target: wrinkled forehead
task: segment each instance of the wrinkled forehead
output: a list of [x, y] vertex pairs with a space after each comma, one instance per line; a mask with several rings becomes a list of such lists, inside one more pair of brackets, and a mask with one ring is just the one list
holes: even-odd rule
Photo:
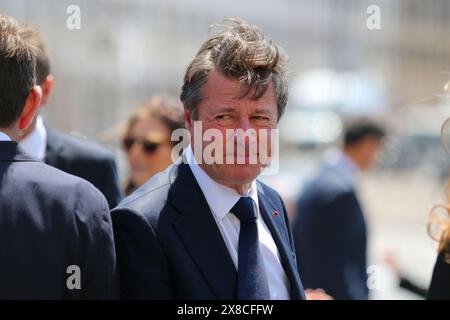
[[208, 76], [207, 80], [202, 89], [202, 95], [203, 99], [207, 104], [220, 105], [239, 105], [245, 103], [268, 108], [275, 107], [276, 109], [277, 101], [274, 83], [270, 78], [263, 93], [257, 91], [262, 89], [255, 86], [247, 86], [238, 79], [228, 78], [224, 76], [216, 71], [211, 71]]

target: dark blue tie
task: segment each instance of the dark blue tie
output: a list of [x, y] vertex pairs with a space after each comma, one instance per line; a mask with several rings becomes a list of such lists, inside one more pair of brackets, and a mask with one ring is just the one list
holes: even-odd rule
[[238, 251], [238, 281], [237, 300], [266, 300], [270, 299], [270, 293], [262, 255], [260, 249], [259, 244], [255, 205], [254, 201], [249, 197], [241, 197], [231, 211], [240, 221], [240, 227]]

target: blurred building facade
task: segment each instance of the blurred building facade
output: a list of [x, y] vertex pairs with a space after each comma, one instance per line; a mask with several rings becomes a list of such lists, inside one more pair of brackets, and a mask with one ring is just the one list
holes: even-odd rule
[[[132, 107], [154, 92], [163, 91], [178, 95], [185, 67], [207, 34], [208, 26], [228, 16], [238, 16], [259, 25], [284, 47], [290, 58], [289, 68], [292, 79], [310, 69], [323, 68], [340, 71], [367, 69], [375, 70], [382, 80], [387, 92], [386, 104], [393, 109], [438, 96], [450, 76], [450, 41], [446, 40], [450, 30], [450, 3], [445, 0], [383, 0], [379, 1], [287, 0], [210, 1], [196, 0], [153, 0], [143, 1], [123, 0], [69, 1], [65, 0], [17, 1], [0, 0], [0, 9], [41, 29], [48, 41], [52, 56], [52, 65], [56, 78], [55, 91], [45, 115], [49, 123], [65, 131], [77, 131], [92, 138], [98, 138], [107, 130], [126, 118]], [[76, 4], [81, 8], [81, 30], [66, 29], [67, 7]], [[367, 9], [372, 4], [378, 5], [381, 11], [381, 30], [370, 30], [366, 27]]]

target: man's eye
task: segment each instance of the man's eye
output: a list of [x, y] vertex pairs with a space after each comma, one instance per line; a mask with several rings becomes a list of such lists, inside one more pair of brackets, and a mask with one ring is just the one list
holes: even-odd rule
[[268, 117], [262, 116], [254, 116], [253, 118], [258, 121], [269, 121], [270, 119]]
[[231, 116], [229, 115], [218, 115], [217, 117], [216, 115], [216, 120], [227, 120], [231, 119]]

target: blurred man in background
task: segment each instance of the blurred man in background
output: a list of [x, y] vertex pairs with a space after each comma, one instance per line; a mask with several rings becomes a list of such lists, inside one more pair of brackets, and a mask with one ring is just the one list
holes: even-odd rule
[[[24, 131], [23, 137], [20, 142], [20, 146], [30, 155], [36, 159], [66, 172], [82, 178], [90, 182], [100, 190], [106, 198], [111, 209], [115, 207], [120, 201], [122, 197], [121, 189], [120, 189], [114, 156], [111, 152], [91, 142], [58, 132], [45, 125], [42, 117], [38, 115], [33, 121], [29, 128]], [[53, 88], [54, 78], [50, 71], [50, 63], [48, 50], [41, 34], [37, 32], [28, 35], [27, 41], [39, 49], [36, 60], [36, 79], [37, 83], [42, 89], [42, 96], [41, 107], [47, 103]]]
[[367, 299], [368, 295], [366, 267], [366, 226], [364, 216], [357, 195], [357, 182], [359, 173], [370, 168], [381, 146], [384, 130], [376, 124], [366, 119], [358, 119], [348, 124], [345, 130], [344, 144], [341, 150], [336, 150], [327, 154], [322, 171], [305, 189], [298, 201], [296, 218], [293, 229], [299, 269], [305, 288], [322, 288], [330, 295], [336, 299]]
[[23, 151], [16, 142], [33, 120], [41, 101], [41, 88], [35, 85], [35, 62], [36, 48], [26, 41], [33, 31], [5, 15], [0, 15], [0, 100], [0, 299], [105, 299], [116, 298], [118, 290], [115, 253], [111, 221], [107, 203], [104, 196], [88, 182], [47, 165], [33, 158]]

